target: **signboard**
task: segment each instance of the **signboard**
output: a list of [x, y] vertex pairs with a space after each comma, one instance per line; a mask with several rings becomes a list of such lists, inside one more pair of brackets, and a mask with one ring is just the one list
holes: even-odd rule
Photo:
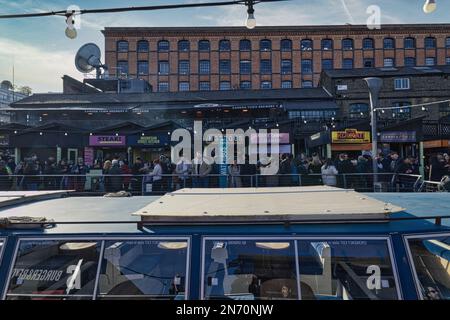
[[0, 147], [4, 147], [9, 146], [9, 135], [7, 134], [1, 134], [0, 137]]
[[337, 85], [337, 90], [340, 91], [344, 91], [348, 90], [348, 86], [346, 85]]
[[125, 146], [126, 144], [126, 137], [124, 136], [90, 136], [89, 139], [89, 145], [92, 146], [97, 146], [114, 147]]
[[94, 149], [91, 147], [85, 147], [84, 150], [84, 158], [85, 164], [89, 166], [93, 166], [94, 162]]
[[129, 146], [156, 147], [167, 145], [169, 145], [169, 135], [165, 134], [166, 135], [156, 135], [140, 136], [142, 135], [129, 136], [127, 140]]
[[366, 131], [359, 131], [355, 129], [347, 129], [344, 131], [336, 131], [332, 132], [332, 143], [341, 144], [359, 144], [370, 143], [371, 141], [370, 136], [370, 132]]
[[380, 136], [380, 140], [381, 142], [390, 143], [413, 143], [417, 141], [416, 136], [416, 132], [414, 131], [390, 131], [388, 132], [382, 132]]
[[263, 134], [259, 133], [260, 134], [252, 134], [250, 140], [252, 144], [263, 143], [267, 143], [272, 144], [277, 136], [278, 136], [278, 143], [281, 144], [289, 144], [290, 142], [290, 134], [288, 133], [280, 133], [276, 134], [276, 133]]

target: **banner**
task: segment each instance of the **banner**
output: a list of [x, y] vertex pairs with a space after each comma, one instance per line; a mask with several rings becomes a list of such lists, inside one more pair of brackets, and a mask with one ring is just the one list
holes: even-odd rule
[[360, 144], [369, 143], [371, 142], [370, 133], [371, 132], [365, 131], [359, 131], [355, 129], [347, 129], [344, 131], [336, 131], [332, 132], [332, 143], [341, 144]]
[[391, 131], [387, 132], [381, 132], [380, 138], [380, 142], [391, 143], [413, 143], [417, 141], [416, 136], [416, 132], [414, 131]]
[[127, 139], [127, 145], [130, 146], [154, 147], [169, 145], [169, 140], [170, 136], [166, 134], [164, 135], [153, 135], [145, 136], [139, 135], [129, 136]]
[[126, 144], [126, 137], [124, 136], [90, 136], [89, 139], [89, 145], [92, 146], [102, 146], [109, 147], [114, 146], [125, 146]]

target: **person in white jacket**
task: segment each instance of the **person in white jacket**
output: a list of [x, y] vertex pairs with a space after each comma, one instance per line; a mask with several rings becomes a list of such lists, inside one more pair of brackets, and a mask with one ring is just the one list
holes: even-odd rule
[[160, 192], [161, 190], [161, 182], [163, 171], [162, 173], [162, 168], [160, 164], [160, 160], [159, 159], [155, 159], [153, 162], [154, 167], [152, 172], [148, 174], [148, 175], [152, 177], [152, 191], [155, 192]]
[[333, 163], [331, 159], [327, 159], [324, 164], [321, 168], [322, 180], [324, 185], [329, 186], [336, 186], [337, 184], [337, 180], [336, 176], [338, 175], [338, 171]]

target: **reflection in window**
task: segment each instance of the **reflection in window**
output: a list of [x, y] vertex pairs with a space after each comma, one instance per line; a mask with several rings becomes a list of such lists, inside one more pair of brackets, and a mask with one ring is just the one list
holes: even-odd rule
[[99, 257], [100, 247], [100, 242], [95, 242], [79, 241], [75, 242], [61, 241], [21, 241], [10, 279], [7, 295], [7, 299], [29, 299], [33, 300], [56, 299], [92, 299], [93, 295]]
[[333, 48], [333, 40], [331, 39], [323, 39], [321, 42], [322, 51], [323, 50], [332, 50]]
[[0, 266], [1, 264], [2, 251], [3, 249], [4, 243], [1, 239], [0, 242]]
[[265, 39], [264, 39], [260, 41], [260, 51], [271, 51], [272, 47], [272, 45], [271, 40]]
[[205, 242], [204, 289], [203, 295], [205, 299], [245, 299], [250, 300], [273, 299], [298, 299], [298, 285], [296, 277], [295, 248], [293, 241], [256, 241], [252, 240], [234, 241], [215, 241], [209, 240]]
[[312, 51], [313, 49], [313, 41], [309, 39], [305, 39], [301, 41], [301, 50], [304, 51]]
[[221, 40], [219, 43], [219, 51], [230, 51], [231, 49], [231, 44], [229, 40]]
[[342, 49], [345, 50], [353, 50], [353, 39], [343, 39], [342, 42]]
[[186, 52], [190, 50], [190, 44], [188, 40], [180, 40], [178, 43], [178, 51], [182, 52]]
[[147, 240], [145, 241], [126, 241], [122, 242], [112, 241], [106, 241], [98, 284], [98, 299], [186, 299], [185, 292], [187, 284], [186, 271], [188, 241], [177, 241], [169, 240], [165, 241]]
[[306, 300], [351, 300], [366, 299], [375, 300], [379, 299], [386, 300], [393, 300], [398, 299], [395, 278], [387, 242], [378, 240], [334, 240], [332, 241], [298, 241], [300, 279], [302, 283], [301, 290], [301, 299]]
[[449, 236], [426, 239], [410, 239], [408, 242], [413, 262], [418, 282], [420, 292], [423, 299], [428, 300], [435, 300], [450, 299], [450, 238]]

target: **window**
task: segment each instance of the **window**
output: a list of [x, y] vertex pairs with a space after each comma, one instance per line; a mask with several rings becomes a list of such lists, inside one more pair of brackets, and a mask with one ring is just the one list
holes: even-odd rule
[[356, 104], [351, 104], [349, 107], [349, 117], [352, 119], [356, 119], [367, 118], [369, 115], [369, 105], [365, 103], [354, 103]]
[[178, 51], [182, 52], [186, 52], [190, 51], [190, 42], [187, 40], [180, 40], [178, 43]]
[[265, 74], [271, 74], [272, 72], [272, 65], [271, 60], [267, 60], [263, 59], [260, 62], [260, 73]]
[[1, 239], [0, 240], [0, 266], [1, 264], [2, 253], [3, 251], [4, 241]]
[[240, 47], [239, 45], [240, 51], [251, 51], [251, 41], [249, 40], [240, 40]]
[[219, 51], [230, 51], [231, 49], [231, 44], [229, 40], [221, 40], [219, 43]]
[[126, 299], [186, 299], [187, 277], [186, 271], [188, 264], [188, 240], [128, 240], [126, 241], [105, 241], [105, 252], [102, 259], [98, 285], [98, 299], [124, 299], [126, 294]]
[[450, 65], [450, 57], [446, 57], [446, 65]]
[[138, 61], [137, 70], [138, 68], [138, 74], [141, 75], [147, 75], [149, 71], [149, 65], [148, 61]]
[[128, 63], [128, 61], [118, 61], [117, 66], [117, 72], [118, 76], [128, 76], [129, 72]]
[[129, 45], [127, 41], [122, 40], [117, 42], [117, 51], [120, 52], [128, 52], [129, 50]]
[[384, 61], [384, 67], [394, 67], [394, 59], [392, 58], [385, 58]]
[[281, 46], [281, 51], [285, 52], [292, 51], [292, 41], [289, 39], [284, 39], [280, 41], [282, 42], [281, 43], [280, 48]]
[[333, 69], [333, 60], [331, 59], [323, 59], [322, 62], [322, 69], [325, 70], [329, 70]]
[[392, 117], [396, 119], [409, 119], [411, 116], [411, 108], [408, 106], [412, 105], [408, 102], [397, 102], [399, 103], [395, 103], [394, 102], [393, 107], [398, 109], [392, 109]]
[[169, 62], [167, 61], [160, 61], [159, 63], [159, 67], [158, 71], [160, 75], [168, 75], [170, 70], [169, 69]]
[[199, 51], [208, 52], [210, 51], [210, 42], [207, 40], [202, 40], [200, 41], [199, 41], [198, 45], [198, 49]]
[[342, 42], [342, 49], [345, 50], [353, 50], [353, 39], [343, 39]]
[[202, 91], [210, 91], [210, 82], [200, 82], [199, 85], [199, 90]]
[[309, 80], [305, 80], [303, 81], [302, 82], [302, 88], [312, 88], [313, 86], [313, 82]]
[[435, 49], [436, 47], [436, 38], [432, 37], [427, 37], [428, 38], [425, 38], [424, 42], [426, 50], [427, 49]]
[[410, 258], [414, 269], [414, 275], [421, 299], [428, 300], [450, 300], [450, 280], [449, 265], [450, 261], [449, 256], [450, 237], [447, 234], [442, 236], [426, 237], [414, 238], [409, 236], [407, 240]]
[[395, 40], [392, 38], [385, 38], [383, 41], [384, 49], [394, 49], [395, 47]]
[[313, 49], [313, 41], [309, 39], [305, 39], [301, 41], [301, 50], [304, 51], [312, 51]]
[[253, 88], [251, 86], [251, 82], [249, 81], [241, 81], [240, 84], [240, 89], [246, 90], [249, 89]]
[[188, 91], [190, 90], [190, 86], [189, 82], [179, 82], [179, 91]]
[[271, 51], [272, 47], [271, 40], [265, 39], [264, 39], [260, 41], [260, 51]]
[[206, 238], [203, 251], [202, 284], [203, 291], [201, 295], [202, 299], [292, 300], [395, 300], [399, 298], [397, 290], [398, 284], [393, 267], [390, 249], [386, 240], [359, 240], [337, 239], [330, 240], [258, 239], [237, 239]]
[[200, 60], [199, 65], [199, 73], [202, 74], [209, 74], [210, 72], [210, 61], [208, 60]]
[[291, 89], [292, 87], [292, 81], [282, 81], [281, 84], [281, 88], [286, 89]]
[[158, 51], [161, 52], [168, 52], [170, 49], [169, 41], [163, 40], [162, 40], [158, 42]]
[[365, 58], [363, 62], [364, 62], [364, 68], [373, 68], [374, 66], [374, 59], [370, 58]]
[[374, 49], [374, 40], [371, 38], [366, 38], [364, 39], [363, 40], [363, 49], [368, 50]]
[[416, 46], [415, 39], [411, 37], [409, 37], [404, 39], [404, 48], [407, 49], [414, 49]]
[[436, 64], [435, 59], [434, 57], [429, 57], [425, 59], [425, 65], [428, 66], [434, 66]]
[[323, 119], [330, 120], [336, 117], [337, 114], [335, 110], [325, 110], [321, 111], [315, 110], [304, 110], [300, 111], [289, 111], [288, 114], [289, 119], [294, 119], [299, 118], [311, 120], [325, 120]]
[[343, 59], [343, 61], [342, 68], [345, 69], [352, 69], [353, 67], [353, 59]]
[[416, 65], [416, 59], [412, 57], [406, 57], [405, 60], [405, 67], [415, 67]]
[[281, 73], [284, 74], [291, 74], [292, 72], [292, 60], [282, 60], [281, 65]]
[[409, 90], [410, 88], [410, 79], [408, 78], [399, 78], [394, 80], [394, 89], [397, 90]]
[[141, 40], [137, 42], [137, 51], [141, 53], [145, 53], [149, 51], [149, 45], [148, 41], [144, 40]]
[[190, 62], [187, 60], [180, 60], [179, 63], [179, 74], [186, 75], [190, 73]]
[[303, 73], [309, 74], [313, 72], [312, 65], [312, 60], [306, 59], [305, 59], [301, 61], [302, 74]]
[[231, 74], [231, 61], [229, 60], [220, 60], [219, 65], [219, 70], [220, 74]]
[[220, 82], [219, 86], [219, 90], [225, 91], [226, 90], [231, 90], [231, 83], [228, 81], [223, 81], [221, 82]]
[[159, 82], [158, 85], [158, 92], [169, 92], [169, 83], [167, 82]]
[[251, 74], [251, 61], [247, 60], [241, 60], [240, 63], [240, 74]]
[[261, 84], [261, 89], [271, 89], [272, 87], [272, 83], [269, 81], [262, 81]]
[[447, 37], [445, 41], [445, 44], [446, 48], [450, 48], [450, 37]]
[[64, 299], [77, 300], [89, 299], [93, 298], [100, 253], [101, 243], [96, 241], [70, 241], [58, 240], [36, 241], [20, 240], [18, 252], [10, 278], [7, 293], [7, 300], [39, 300], [43, 299], [60, 300]]
[[327, 50], [332, 50], [333, 48], [333, 40], [329, 39], [323, 39], [321, 42], [321, 46], [322, 50], [329, 51]]

